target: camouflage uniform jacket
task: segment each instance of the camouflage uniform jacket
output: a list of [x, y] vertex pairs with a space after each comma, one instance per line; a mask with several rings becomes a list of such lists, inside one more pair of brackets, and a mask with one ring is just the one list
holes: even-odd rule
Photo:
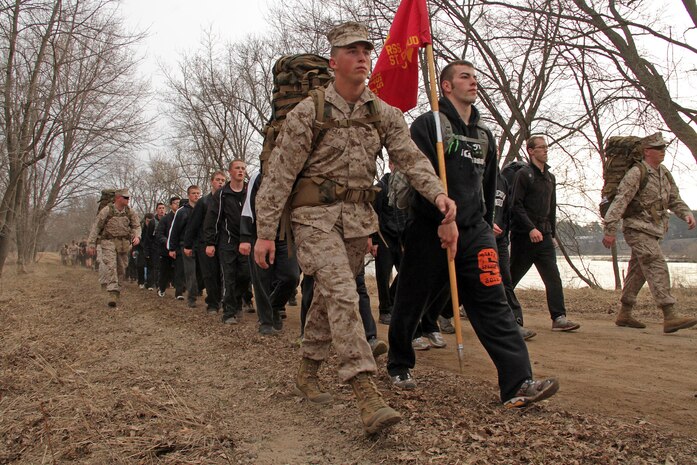
[[[638, 197], [641, 207], [641, 213], [623, 219], [623, 230], [630, 229], [639, 231], [661, 239], [668, 228], [668, 208], [683, 220], [690, 213], [690, 209], [680, 197], [678, 188], [668, 170], [662, 165], [656, 170], [643, 161], [646, 168], [648, 177], [644, 189], [639, 192]], [[629, 170], [620, 183], [616, 196], [606, 214], [604, 224], [605, 234], [615, 236], [617, 231], [619, 223], [627, 207], [639, 190], [641, 179], [641, 169], [636, 166]]]
[[[288, 115], [270, 159], [269, 173], [261, 187], [256, 201], [258, 238], [274, 241], [284, 205], [298, 176], [326, 178], [350, 189], [370, 189], [376, 176], [376, 159], [381, 152], [383, 145], [378, 132], [374, 127], [352, 127], [331, 129], [324, 134], [316, 148], [312, 150], [312, 129], [315, 118], [314, 102], [309, 97], [297, 105]], [[412, 141], [401, 111], [379, 100], [384, 145], [396, 168], [405, 174], [413, 187], [432, 202], [444, 191], [429, 160], [421, 153]], [[304, 206], [293, 209], [291, 216], [292, 222], [308, 225], [329, 233], [337, 222], [341, 221], [345, 238], [368, 236], [378, 229], [377, 216], [369, 203], [352, 203], [340, 201], [332, 204], [317, 206]], [[331, 83], [325, 93], [326, 105], [330, 106], [332, 119], [358, 119], [369, 115], [369, 101], [379, 99], [367, 87], [351, 110], [349, 105], [336, 91]]]
[[123, 239], [130, 240], [135, 237], [140, 237], [141, 233], [141, 228], [138, 215], [131, 209], [127, 208], [120, 212], [111, 204], [105, 207], [99, 212], [90, 232], [87, 242], [93, 247], [98, 240]]

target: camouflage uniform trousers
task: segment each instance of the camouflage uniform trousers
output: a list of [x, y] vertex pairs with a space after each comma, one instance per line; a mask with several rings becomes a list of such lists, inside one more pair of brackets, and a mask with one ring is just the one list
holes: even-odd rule
[[120, 280], [125, 278], [125, 273], [128, 262], [128, 254], [130, 246], [130, 242], [126, 239], [115, 239], [111, 240], [101, 240], [100, 283], [103, 275], [107, 291], [120, 291]]
[[358, 374], [364, 372], [375, 373], [377, 369], [370, 347], [366, 340], [365, 334], [358, 310], [358, 296], [355, 278], [362, 267], [366, 251], [367, 237], [344, 239], [341, 225], [337, 224], [329, 233], [310, 226], [294, 223], [293, 228], [297, 249], [297, 260], [304, 274], [308, 276], [314, 276], [315, 282], [314, 298], [308, 312], [304, 330], [304, 338], [302, 346], [302, 357], [320, 361], [327, 359], [332, 341], [339, 360], [339, 377], [342, 382], [347, 382]]
[[634, 306], [638, 294], [646, 281], [647, 283], [657, 305], [661, 307], [668, 305], [675, 304], [676, 300], [670, 293], [670, 278], [667, 265], [657, 237], [633, 229], [625, 228], [624, 233], [625, 240], [632, 250], [621, 298], [622, 303], [629, 306]]
[[108, 277], [106, 272], [106, 268], [103, 263], [101, 242], [96, 245], [96, 259], [98, 274], [98, 278], [100, 285], [105, 286], [108, 284]]

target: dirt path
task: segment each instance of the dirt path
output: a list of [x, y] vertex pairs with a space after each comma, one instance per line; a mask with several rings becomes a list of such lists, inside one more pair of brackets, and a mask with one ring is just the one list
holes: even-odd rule
[[[386, 378], [382, 359], [379, 383], [387, 399], [406, 419], [387, 434], [364, 437], [350, 390], [336, 381], [334, 360], [322, 372], [322, 380], [336, 398], [330, 407], [314, 408], [288, 394], [297, 361], [297, 309], [290, 308], [284, 336], [265, 339], [257, 336], [253, 314], [235, 327], [221, 325], [217, 316], [206, 315], [201, 305], [194, 311], [169, 296], [163, 299], [129, 284], [120, 309], [108, 311], [96, 287], [96, 275], [85, 270], [42, 264], [27, 276], [4, 275], [0, 294], [0, 463], [216, 463], [279, 464], [632, 463], [697, 463], [697, 331], [691, 330], [664, 337], [649, 302], [642, 302], [644, 312], [654, 314], [648, 329], [639, 331], [615, 328], [606, 310], [615, 293], [576, 292], [569, 295], [569, 308], [585, 308], [572, 315], [584, 324], [579, 334], [560, 334], [549, 332], [546, 312], [532, 304], [541, 301], [541, 293], [529, 292], [522, 294], [528, 325], [539, 332], [529, 346], [537, 376], [557, 375], [563, 388], [553, 399], [523, 412], [506, 412], [499, 407], [493, 367], [465, 322], [466, 371], [457, 375], [457, 359], [451, 349], [420, 353], [416, 372], [420, 388], [412, 392], [392, 391]], [[695, 300], [689, 290], [678, 294], [680, 301]]]

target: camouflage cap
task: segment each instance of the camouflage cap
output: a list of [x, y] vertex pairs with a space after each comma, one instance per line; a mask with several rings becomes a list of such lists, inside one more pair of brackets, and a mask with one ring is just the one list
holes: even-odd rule
[[129, 191], [127, 188], [123, 188], [121, 189], [117, 189], [114, 194], [116, 196], [126, 197], [130, 197]]
[[661, 132], [657, 132], [657, 133], [650, 135], [646, 137], [641, 140], [641, 145], [646, 148], [655, 147], [663, 147], [668, 145], [668, 143], [663, 137]]
[[374, 47], [373, 44], [369, 41], [367, 28], [362, 24], [355, 22], [345, 22], [335, 27], [327, 34], [327, 38], [332, 46], [333, 47], [345, 47], [355, 43], [364, 43], [371, 51]]

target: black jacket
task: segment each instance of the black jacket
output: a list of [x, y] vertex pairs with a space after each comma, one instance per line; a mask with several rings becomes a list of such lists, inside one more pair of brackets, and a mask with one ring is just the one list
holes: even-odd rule
[[183, 238], [183, 248], [192, 249], [197, 246], [205, 245], [203, 239], [203, 226], [207, 211], [212, 201], [213, 194], [209, 193], [198, 201], [189, 216], [186, 229]]
[[[481, 148], [470, 143], [461, 144], [445, 153], [445, 159], [448, 187], [448, 196], [457, 203], [457, 216], [456, 221], [459, 227], [467, 227], [477, 224], [483, 219], [491, 225], [493, 221], [496, 187], [496, 180], [498, 172], [495, 141], [491, 133], [487, 128], [486, 133], [489, 140], [487, 154], [481, 154]], [[421, 151], [430, 159], [437, 173], [439, 173], [436, 151], [436, 130], [432, 111], [418, 117], [411, 126], [412, 138]], [[477, 124], [480, 117], [478, 110], [473, 105], [469, 123], [465, 124], [449, 100], [445, 98], [440, 98], [440, 110], [451, 122], [453, 133], [478, 140]], [[413, 215], [439, 223], [444, 216], [433, 204], [417, 193], [412, 204]]]
[[510, 194], [511, 190], [505, 176], [503, 174], [499, 174], [497, 178], [497, 183], [496, 200], [494, 222], [502, 229], [503, 233], [499, 236], [497, 236], [497, 241], [499, 241], [507, 239], [510, 227], [511, 213], [511, 199]]
[[158, 245], [159, 249], [159, 255], [164, 257], [168, 255], [167, 242], [173, 218], [175, 213], [170, 211], [160, 220], [156, 228], [155, 235], [156, 241]]
[[217, 246], [225, 244], [231, 245], [236, 248], [240, 241], [240, 226], [242, 210], [246, 195], [247, 187], [246, 183], [240, 192], [236, 192], [232, 190], [228, 182], [223, 187], [216, 192], [206, 213], [203, 235], [206, 246]]
[[556, 216], [556, 183], [554, 175], [549, 170], [549, 166], [545, 165], [544, 173], [532, 163], [519, 170], [516, 174], [513, 192], [512, 220], [511, 229], [512, 234], [527, 235], [536, 228], [543, 234], [550, 234], [555, 238]]
[[399, 238], [404, 230], [408, 214], [408, 209], [401, 210], [389, 205], [389, 184], [391, 173], [384, 173], [382, 178], [378, 181], [377, 185], [380, 189], [373, 204], [374, 209], [378, 215], [380, 232], [386, 236], [390, 236], [394, 238]]
[[176, 251], [184, 246], [184, 237], [190, 215], [193, 211], [193, 208], [188, 201], [188, 199], [182, 199], [180, 202], [180, 206], [177, 210], [173, 218], [167, 245], [168, 250], [172, 251]]

